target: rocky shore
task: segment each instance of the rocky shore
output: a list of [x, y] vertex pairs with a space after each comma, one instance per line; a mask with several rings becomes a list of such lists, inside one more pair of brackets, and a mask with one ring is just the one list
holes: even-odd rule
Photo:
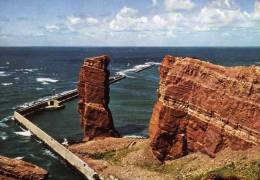
[[[260, 159], [259, 153], [260, 135], [260, 68], [256, 66], [244, 67], [225, 67], [213, 64], [193, 58], [185, 58], [169, 56], [165, 56], [160, 66], [160, 83], [158, 89], [158, 99], [154, 107], [149, 127], [149, 139], [120, 138], [114, 127], [111, 113], [108, 107], [109, 99], [109, 89], [107, 81], [109, 73], [107, 69], [107, 56], [90, 58], [85, 61], [80, 73], [79, 88], [80, 100], [79, 107], [85, 142], [69, 146], [69, 149], [83, 159], [105, 179], [195, 179], [259, 179]], [[90, 74], [90, 72], [95, 72], [95, 76]]]
[[6, 157], [0, 156], [0, 179], [3, 180], [16, 180], [20, 179], [25, 180], [38, 180], [47, 179], [48, 172], [45, 170], [37, 166], [30, 163], [26, 162], [22, 160], [12, 159]]

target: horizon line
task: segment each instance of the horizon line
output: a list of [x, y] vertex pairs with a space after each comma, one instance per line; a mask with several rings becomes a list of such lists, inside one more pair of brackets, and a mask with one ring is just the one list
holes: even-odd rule
[[34, 46], [0, 46], [0, 48], [24, 48], [29, 47], [27, 48], [36, 47], [47, 47], [70, 48], [114, 48], [112, 47], [119, 48], [123, 48], [127, 47], [132, 48], [130, 47], [147, 48], [260, 48], [260, 44], [259, 46], [126, 46], [128, 45], [124, 46], [65, 46], [47, 45], [40, 46], [36, 45], [32, 45]]

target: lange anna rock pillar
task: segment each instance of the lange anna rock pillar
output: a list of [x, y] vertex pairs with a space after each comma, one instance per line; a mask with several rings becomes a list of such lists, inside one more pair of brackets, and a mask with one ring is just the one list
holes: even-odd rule
[[87, 58], [81, 68], [80, 72], [80, 76], [78, 85], [78, 89], [80, 100], [78, 107], [78, 110], [80, 114], [81, 122], [81, 126], [84, 132], [84, 140], [90, 140], [99, 138], [110, 137], [116, 137], [120, 134], [115, 130], [114, 126], [111, 112], [108, 106], [109, 102], [109, 76], [110, 72], [107, 68], [110, 61], [107, 55], [102, 55], [102, 56]]

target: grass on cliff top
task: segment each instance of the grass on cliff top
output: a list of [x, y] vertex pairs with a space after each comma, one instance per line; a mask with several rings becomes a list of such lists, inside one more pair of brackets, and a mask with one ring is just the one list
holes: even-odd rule
[[100, 159], [108, 161], [115, 165], [120, 165], [120, 163], [125, 156], [129, 153], [133, 151], [133, 149], [123, 149], [119, 151], [110, 151], [103, 153], [95, 153], [90, 155], [90, 158], [95, 159]]
[[235, 165], [234, 163], [228, 165], [221, 168], [219, 168], [201, 175], [194, 178], [194, 180], [202, 180], [212, 174], [215, 174], [223, 176], [227, 176], [231, 177], [234, 176], [244, 180], [255, 180], [260, 179], [260, 162], [258, 161], [250, 161], [252, 162], [248, 162]]

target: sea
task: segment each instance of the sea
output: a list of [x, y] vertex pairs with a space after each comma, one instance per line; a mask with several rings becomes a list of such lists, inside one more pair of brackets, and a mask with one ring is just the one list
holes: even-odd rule
[[[158, 67], [164, 56], [168, 54], [173, 56], [190, 57], [196, 57], [202, 60], [225, 66], [239, 66], [260, 65], [260, 47], [235, 48], [215, 47], [0, 47], [0, 155], [6, 156], [11, 158], [22, 159], [40, 166], [49, 171], [49, 179], [54, 180], [60, 180], [65, 179], [74, 180], [81, 179], [81, 176], [72, 169], [62, 160], [45, 146], [42, 142], [34, 138], [29, 131], [19, 126], [13, 119], [13, 112], [18, 108], [27, 106], [36, 101], [45, 99], [57, 93], [76, 88], [79, 77], [79, 70], [85, 58], [105, 54], [109, 56], [111, 60], [109, 67], [111, 75], [118, 73], [124, 74], [128, 77], [110, 86], [110, 102], [109, 106], [112, 112], [115, 126], [122, 135], [137, 136], [142, 136], [147, 137], [147, 131], [149, 122], [154, 104], [157, 98], [157, 91], [159, 79]], [[80, 127], [79, 113], [77, 111], [78, 98], [67, 103], [65, 109], [57, 111], [47, 112], [43, 112], [31, 117], [29, 119], [48, 133], [61, 143], [68, 142], [69, 144], [79, 142], [82, 138], [82, 131]], [[155, 65], [151, 68], [137, 74], [132, 71], [148, 63]]]

